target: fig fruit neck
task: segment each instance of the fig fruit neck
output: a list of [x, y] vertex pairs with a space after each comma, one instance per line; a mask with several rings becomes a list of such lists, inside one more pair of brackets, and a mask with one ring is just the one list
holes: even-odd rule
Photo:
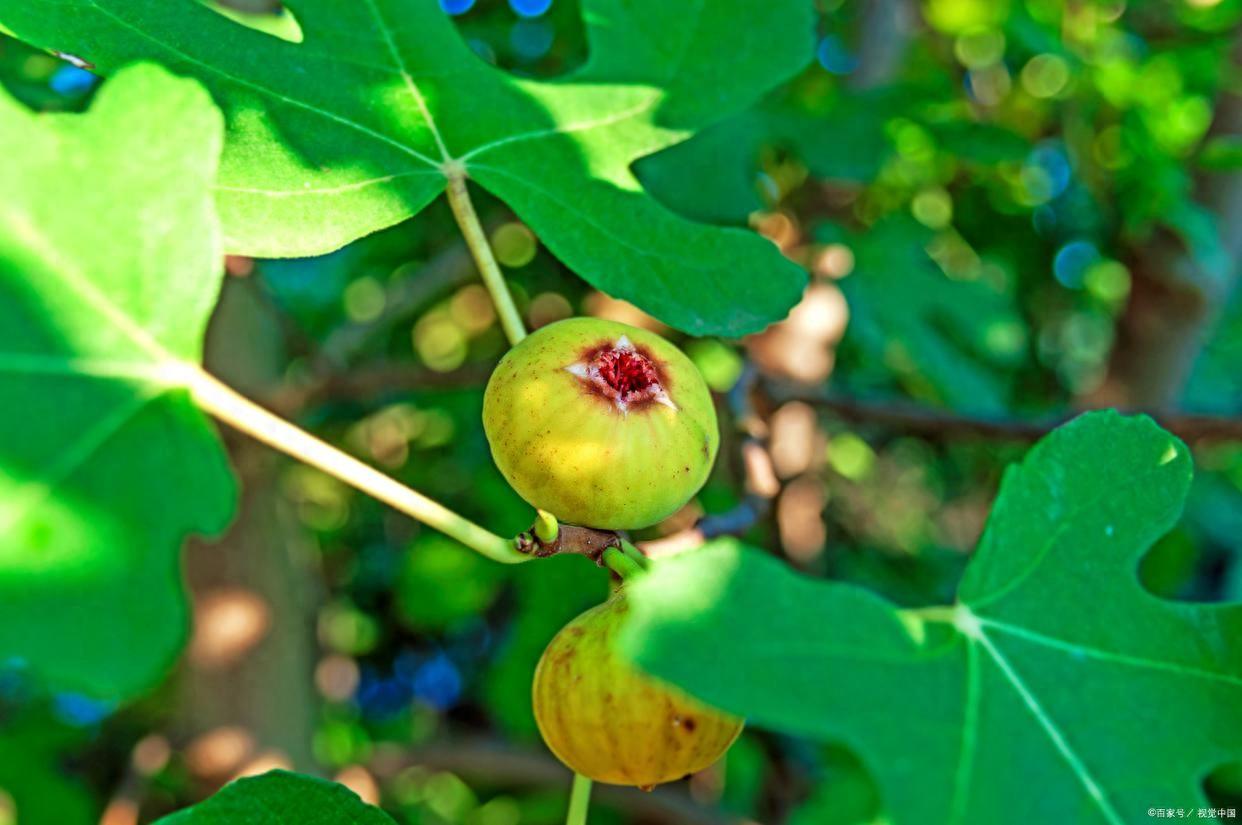
[[580, 360], [564, 368], [579, 379], [590, 392], [612, 403], [616, 409], [624, 414], [657, 404], [677, 409], [661, 382], [659, 371], [651, 358], [636, 348], [624, 334], [615, 341], [597, 346], [586, 352]]

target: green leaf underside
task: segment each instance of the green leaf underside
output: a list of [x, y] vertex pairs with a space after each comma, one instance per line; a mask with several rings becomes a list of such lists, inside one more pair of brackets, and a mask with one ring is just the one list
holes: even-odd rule
[[554, 83], [510, 76], [484, 63], [469, 50], [435, 0], [299, 0], [287, 4], [302, 24], [303, 43], [291, 43], [248, 29], [190, 0], [32, 0], [0, 10], [0, 22], [36, 45], [84, 57], [106, 73], [135, 59], [154, 59], [205, 82], [225, 111], [229, 130], [217, 193], [229, 251], [271, 257], [320, 254], [415, 214], [445, 190], [445, 170], [463, 163], [469, 176], [508, 204], [567, 265], [593, 285], [691, 333], [737, 335], [757, 330], [784, 315], [801, 294], [805, 275], [768, 241], [748, 231], [704, 225], [678, 217], [651, 198], [629, 171], [632, 161], [685, 139], [700, 127], [741, 109], [806, 64], [812, 45], [812, 9], [806, 0], [756, 4], [735, 0], [666, 3], [661, 0], [586, 0], [583, 11], [592, 53], [585, 67]]
[[859, 587], [804, 579], [776, 561], [728, 540], [665, 562], [632, 586], [633, 619], [624, 636], [627, 649], [648, 669], [761, 726], [846, 744], [857, 752], [877, 781], [895, 823], [1073, 822], [1114, 824], [1147, 822], [1149, 806], [1195, 808], [1206, 804], [1199, 784], [1211, 767], [1242, 757], [1242, 606], [1160, 601], [1140, 587], [1135, 570], [1140, 557], [1178, 519], [1193, 471], [1185, 446], [1147, 419], [1099, 413], [1083, 416], [1047, 437], [1007, 474], [983, 538], [960, 586], [957, 606], [904, 611]]
[[294, 825], [395, 825], [394, 820], [381, 810], [365, 803], [353, 792], [341, 785], [316, 778], [283, 771], [272, 771], [260, 776], [242, 779], [230, 784], [209, 799], [193, 807], [158, 820], [157, 825]]
[[218, 112], [199, 85], [148, 65], [125, 71], [103, 89], [88, 115], [35, 116], [0, 92], [0, 192], [0, 456], [0, 660], [21, 660], [54, 685], [110, 698], [132, 696], [159, 677], [185, 641], [187, 611], [180, 580], [177, 550], [186, 533], [219, 531], [232, 511], [233, 486], [224, 456], [208, 423], [183, 390], [173, 388], [168, 370], [199, 360], [203, 330], [219, 289], [221, 252], [210, 192], [223, 132]]

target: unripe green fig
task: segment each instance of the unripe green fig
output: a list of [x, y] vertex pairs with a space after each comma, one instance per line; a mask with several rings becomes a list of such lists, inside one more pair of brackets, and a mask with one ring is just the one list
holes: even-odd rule
[[515, 346], [500, 362], [487, 384], [483, 412], [484, 427], [496, 464], [514, 489], [532, 506], [549, 512], [562, 521], [602, 529], [635, 529], [652, 525], [676, 512], [702, 487], [710, 472], [719, 444], [718, 424], [709, 390], [694, 364], [674, 345], [653, 333], [616, 322], [590, 318], [571, 318], [542, 327]]
[[629, 606], [622, 590], [608, 601], [582, 614], [563, 628], [547, 647], [537, 667], [533, 685], [534, 714], [543, 739], [559, 760], [576, 772], [598, 782], [649, 788], [662, 783], [677, 780], [712, 765], [725, 753], [743, 729], [743, 720], [713, 709], [676, 688], [639, 671], [614, 652], [615, 635]]

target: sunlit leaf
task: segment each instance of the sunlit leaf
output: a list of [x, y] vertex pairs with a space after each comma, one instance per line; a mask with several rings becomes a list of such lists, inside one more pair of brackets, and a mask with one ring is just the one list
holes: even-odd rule
[[89, 114], [36, 117], [0, 93], [0, 247], [0, 657], [26, 664], [54, 685], [109, 698], [130, 695], [157, 679], [185, 641], [187, 614], [177, 554], [186, 533], [220, 531], [233, 510], [233, 483], [222, 451], [209, 424], [174, 380], [178, 365], [199, 361], [204, 329], [220, 285], [220, 248], [210, 189], [221, 141], [220, 115], [199, 85], [149, 66], [126, 71], [104, 86]]
[[300, 23], [304, 42], [292, 43], [246, 28], [191, 0], [32, 0], [0, 9], [0, 22], [33, 43], [90, 60], [106, 73], [134, 59], [154, 59], [205, 82], [227, 113], [228, 139], [217, 190], [229, 251], [266, 257], [320, 254], [417, 213], [445, 189], [447, 175], [462, 171], [513, 208], [555, 255], [592, 284], [690, 333], [737, 335], [759, 329], [783, 316], [801, 293], [805, 276], [766, 240], [748, 231], [707, 226], [679, 218], [652, 199], [628, 170], [633, 160], [683, 140], [703, 126], [742, 108], [808, 62], [811, 47], [812, 9], [808, 0], [694, 2], [590, 0], [583, 5], [591, 56], [581, 69], [554, 83], [508, 76], [479, 60], [433, 0], [300, 0], [288, 3]]

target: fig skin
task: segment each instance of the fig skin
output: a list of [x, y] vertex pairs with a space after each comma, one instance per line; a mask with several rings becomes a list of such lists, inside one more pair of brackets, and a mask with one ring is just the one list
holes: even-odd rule
[[[656, 523], [678, 511], [705, 483], [717, 453], [720, 435], [710, 393], [698, 369], [677, 347], [654, 333], [614, 322], [590, 318], [570, 318], [541, 328], [511, 349], [493, 372], [485, 392], [483, 412], [484, 427], [495, 462], [512, 487], [531, 505], [550, 513], [562, 521], [601, 529], [639, 529]], [[623, 358], [622, 390], [640, 388], [628, 394], [610, 388], [592, 367], [612, 356], [613, 371], [602, 374], [616, 377], [617, 358]]]
[[742, 731], [744, 721], [714, 709], [675, 688], [639, 671], [614, 652], [615, 635], [628, 608], [623, 592], [618, 592], [608, 601], [584, 613], [565, 626], [547, 647], [536, 669], [533, 686], [534, 713], [543, 739], [559, 760], [573, 770], [597, 782], [650, 788], [665, 782], [678, 780], [714, 764], [728, 749]]

